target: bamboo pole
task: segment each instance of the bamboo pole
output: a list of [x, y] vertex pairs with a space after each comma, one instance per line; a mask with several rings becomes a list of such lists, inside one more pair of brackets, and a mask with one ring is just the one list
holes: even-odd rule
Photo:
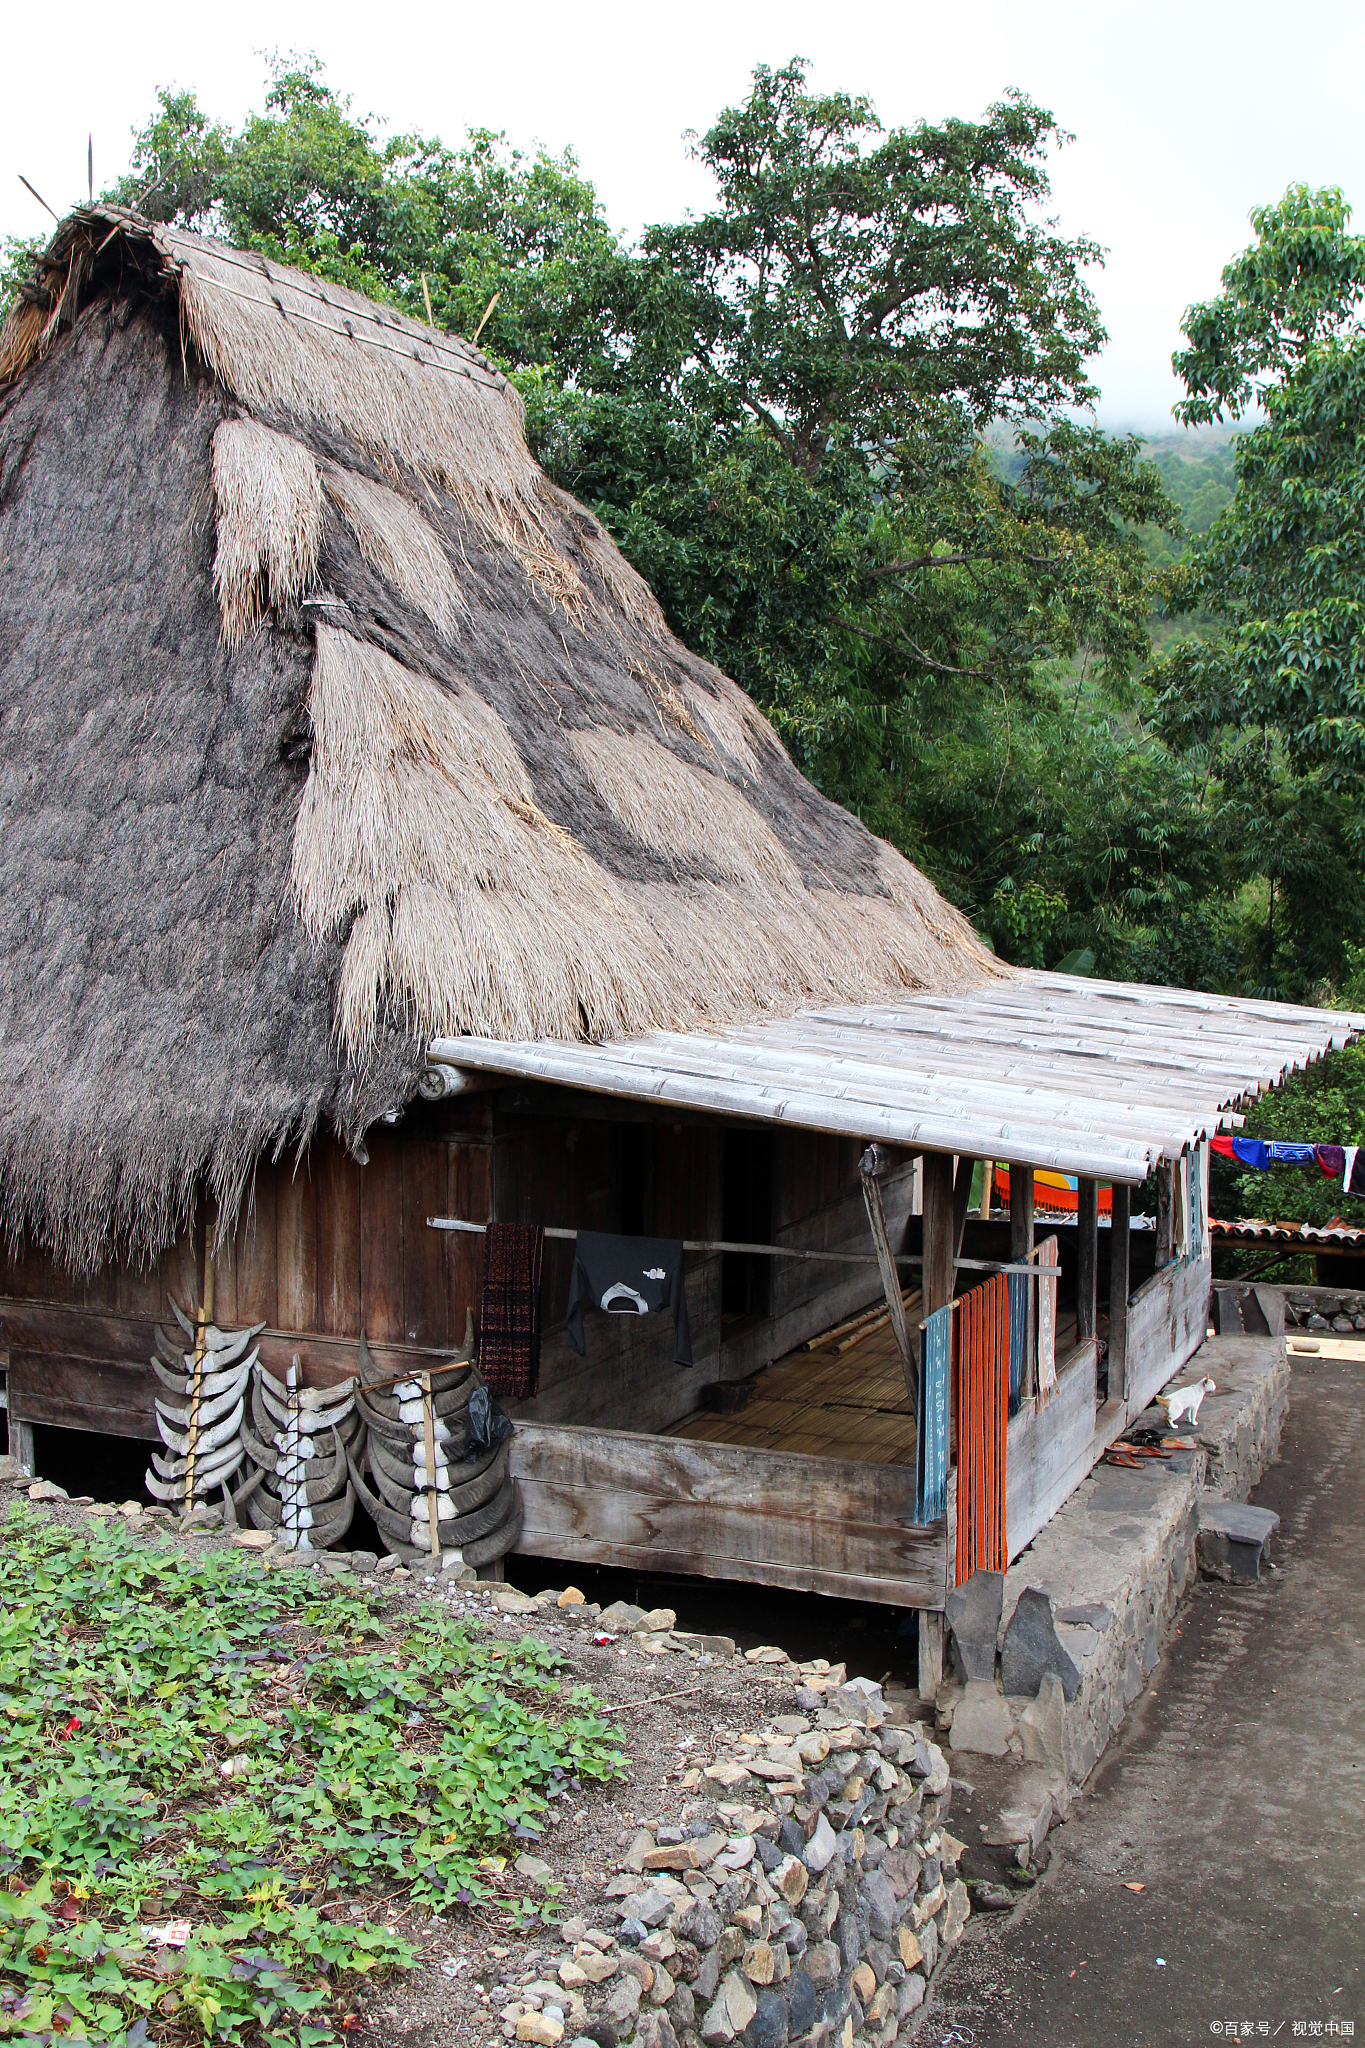
[[[819, 1261], [860, 1265], [881, 1264], [876, 1255], [804, 1249], [766, 1244], [710, 1240], [682, 1240], [684, 1251], [748, 1253], [804, 1261]], [[1059, 1272], [1061, 1268], [1041, 1268], [1031, 1263], [1019, 1264], [961, 1258], [955, 1262], [960, 1268], [990, 1272], [1024, 1271], [1035, 1275], [1041, 1270]], [[484, 1223], [444, 1217], [427, 1217], [427, 1227], [443, 1231], [484, 1234], [488, 1226]], [[577, 1229], [544, 1225], [542, 1234], [545, 1238], [573, 1242], [579, 1234]], [[901, 1252], [890, 1254], [897, 1266], [921, 1267], [925, 1264], [924, 1257]]]
[[187, 1431], [187, 1462], [186, 1466], [184, 1512], [189, 1513], [193, 1504], [193, 1494], [207, 1329], [212, 1320], [214, 1301], [214, 1267], [212, 1249], [213, 1230], [206, 1224], [204, 1236], [204, 1267], [193, 1357], [190, 1404]]
[[428, 1487], [427, 1500], [430, 1546], [430, 1552], [433, 1557], [440, 1556], [439, 1519], [439, 1507], [436, 1484], [436, 1444], [431, 1372], [424, 1372], [421, 1380], [423, 1399], [423, 1421]]

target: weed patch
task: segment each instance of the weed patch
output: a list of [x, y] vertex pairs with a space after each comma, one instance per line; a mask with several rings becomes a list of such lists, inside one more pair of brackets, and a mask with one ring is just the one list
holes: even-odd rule
[[553, 1655], [540, 1644], [484, 1642], [445, 1616], [419, 1611], [393, 1618], [359, 1590], [294, 1569], [268, 1570], [228, 1550], [196, 1554], [130, 1536], [120, 1523], [70, 1530], [14, 1508], [0, 1539], [0, 2006], [0, 2039], [9, 2041], [246, 2042], [302, 2048], [339, 2039], [366, 1978], [411, 1966], [412, 1948], [377, 1917], [397, 1900], [442, 1909], [509, 1897], [506, 1855], [537, 1835], [560, 1788], [614, 1777], [624, 1764], [617, 1736], [581, 1689], [564, 1694]]

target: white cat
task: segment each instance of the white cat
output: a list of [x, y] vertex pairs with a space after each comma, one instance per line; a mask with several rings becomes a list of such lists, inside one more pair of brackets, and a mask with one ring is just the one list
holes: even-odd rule
[[1166, 1409], [1169, 1422], [1174, 1425], [1186, 1419], [1192, 1424], [1196, 1422], [1199, 1410], [1205, 1395], [1216, 1391], [1216, 1383], [1208, 1375], [1170, 1395], [1160, 1394], [1155, 1398]]

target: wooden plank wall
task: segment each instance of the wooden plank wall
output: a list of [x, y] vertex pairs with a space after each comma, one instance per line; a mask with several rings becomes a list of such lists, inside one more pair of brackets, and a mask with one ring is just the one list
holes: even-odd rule
[[1092, 1339], [1079, 1347], [1059, 1372], [1057, 1389], [1047, 1407], [1039, 1412], [1031, 1401], [1009, 1422], [1006, 1451], [1007, 1545], [1011, 1561], [1050, 1519], [1092, 1467], [1095, 1431], [1096, 1347]]
[[[825, 1249], [871, 1254], [873, 1249], [861, 1188], [860, 1143], [803, 1131], [786, 1130], [776, 1133], [774, 1242], [804, 1249]], [[719, 1376], [728, 1380], [745, 1377], [878, 1299], [883, 1291], [875, 1260], [863, 1268], [778, 1259], [774, 1264], [771, 1316], [760, 1324], [725, 1333]], [[881, 1182], [892, 1247], [904, 1248], [912, 1194], [913, 1164], [908, 1162]], [[912, 1276], [908, 1267], [903, 1274], [908, 1285]]]
[[[477, 1310], [482, 1278], [482, 1239], [429, 1231], [429, 1214], [488, 1217], [491, 1149], [479, 1115], [466, 1113], [401, 1132], [382, 1128], [369, 1134], [370, 1163], [362, 1167], [331, 1137], [320, 1138], [297, 1165], [291, 1157], [259, 1169], [242, 1223], [214, 1260], [214, 1315], [225, 1328], [263, 1321], [262, 1359], [281, 1375], [296, 1354], [310, 1383], [328, 1384], [353, 1372], [356, 1340], [363, 1329], [379, 1355], [391, 1355], [396, 1370], [460, 1342], [468, 1309]], [[168, 1293], [188, 1309], [200, 1299], [205, 1223], [203, 1217], [150, 1269], [111, 1268], [87, 1281], [72, 1278], [43, 1256], [26, 1253], [0, 1265], [0, 1341], [10, 1348], [10, 1382], [18, 1412], [31, 1421], [154, 1439], [154, 1381], [147, 1364], [155, 1322], [169, 1322]]]
[[[622, 1229], [623, 1154], [628, 1142], [643, 1145], [643, 1235], [706, 1239], [719, 1233], [721, 1142], [720, 1128], [693, 1124], [628, 1126], [614, 1120], [534, 1124], [499, 1138], [493, 1149], [494, 1213], [502, 1218], [614, 1232]], [[670, 1316], [639, 1318], [588, 1310], [584, 1318], [585, 1355], [579, 1356], [569, 1346], [565, 1322], [572, 1264], [572, 1244], [548, 1241], [542, 1290], [542, 1350], [539, 1392], [531, 1402], [505, 1404], [513, 1416], [579, 1424], [614, 1423], [633, 1430], [661, 1429], [698, 1406], [700, 1385], [719, 1376], [720, 1259], [714, 1255], [687, 1253], [685, 1279], [694, 1364], [691, 1370], [673, 1364], [674, 1334]]]
[[1211, 1257], [1207, 1252], [1203, 1257], [1174, 1261], [1154, 1274], [1130, 1299], [1128, 1334], [1128, 1417], [1131, 1422], [1149, 1405], [1154, 1394], [1192, 1357], [1207, 1336], [1211, 1280]]
[[914, 1472], [905, 1466], [876, 1466], [673, 1438], [524, 1423], [512, 1441], [512, 1469], [520, 1485], [526, 1520], [519, 1549], [533, 1555], [755, 1582], [909, 1607], [942, 1606], [945, 1564], [944, 1524], [925, 1529], [913, 1526]]

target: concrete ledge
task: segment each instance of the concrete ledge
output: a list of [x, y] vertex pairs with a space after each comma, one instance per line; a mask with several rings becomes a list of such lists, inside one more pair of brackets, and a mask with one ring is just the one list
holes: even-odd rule
[[[1197, 1565], [1196, 1544], [1201, 1498], [1243, 1499], [1275, 1454], [1288, 1401], [1289, 1369], [1284, 1338], [1209, 1338], [1178, 1378], [1209, 1374], [1217, 1386], [1199, 1410], [1196, 1447], [1132, 1470], [1099, 1464], [1012, 1565], [1005, 1577], [1001, 1637], [1024, 1590], [1033, 1587], [1053, 1598], [1058, 1638], [1082, 1675], [1072, 1700], [1064, 1701], [1060, 1682], [1046, 1679], [1037, 1699], [1000, 1700], [1014, 1726], [1006, 1738], [1009, 1755], [1051, 1769], [1054, 1803], [1062, 1811], [1069, 1789], [1084, 1783], [1156, 1664], [1162, 1641]], [[1164, 1411], [1153, 1407], [1150, 1421], [1164, 1421]]]

